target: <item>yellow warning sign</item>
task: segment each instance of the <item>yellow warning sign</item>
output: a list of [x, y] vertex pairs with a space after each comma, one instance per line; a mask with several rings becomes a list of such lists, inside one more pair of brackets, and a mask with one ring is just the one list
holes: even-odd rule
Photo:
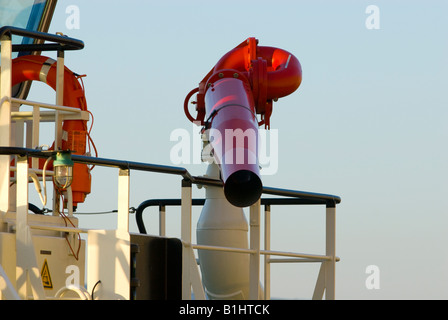
[[48, 265], [47, 260], [45, 259], [41, 272], [41, 277], [44, 289], [53, 289], [53, 285], [51, 279], [50, 273]]

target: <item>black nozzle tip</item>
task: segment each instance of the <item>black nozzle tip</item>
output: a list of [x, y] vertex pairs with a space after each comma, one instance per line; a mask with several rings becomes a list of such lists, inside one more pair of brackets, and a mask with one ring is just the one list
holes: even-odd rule
[[237, 207], [245, 207], [250, 206], [256, 202], [261, 196], [263, 187], [261, 180], [259, 176], [253, 172], [248, 170], [239, 170], [230, 175], [225, 182], [224, 189], [224, 193], [228, 201], [233, 205]]

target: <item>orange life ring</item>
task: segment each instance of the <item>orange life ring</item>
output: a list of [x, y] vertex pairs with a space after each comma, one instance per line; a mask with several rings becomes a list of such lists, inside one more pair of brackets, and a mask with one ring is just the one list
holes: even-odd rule
[[[13, 59], [12, 64], [12, 87], [24, 81], [40, 81], [46, 83], [56, 91], [56, 60], [43, 56], [28, 55]], [[71, 150], [73, 154], [84, 155], [86, 152], [86, 147], [88, 135], [86, 120], [63, 120], [62, 150]], [[79, 82], [78, 78], [72, 71], [65, 67], [64, 74], [63, 106], [78, 108], [87, 112], [87, 105], [83, 88]], [[86, 195], [90, 193], [91, 189], [91, 177], [89, 167], [85, 164], [75, 163], [73, 170], [73, 181], [71, 186], [73, 195], [73, 205], [76, 207], [78, 203], [84, 202]], [[43, 158], [39, 165], [43, 168]], [[51, 148], [54, 149], [54, 142]]]

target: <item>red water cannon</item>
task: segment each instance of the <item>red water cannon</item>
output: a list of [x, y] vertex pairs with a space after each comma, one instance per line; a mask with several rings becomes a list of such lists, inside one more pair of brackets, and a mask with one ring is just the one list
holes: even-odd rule
[[[260, 198], [262, 190], [258, 160], [258, 126], [263, 125], [269, 130], [273, 101], [293, 93], [300, 85], [302, 78], [301, 66], [297, 58], [287, 51], [272, 47], [258, 46], [258, 40], [254, 38], [249, 38], [223, 56], [204, 78], [185, 98], [184, 107], [185, 114], [190, 121], [203, 126], [203, 131], [208, 131], [214, 159], [220, 168], [221, 176], [224, 183], [224, 192], [227, 199], [231, 204], [240, 207], [248, 206], [254, 203]], [[189, 112], [188, 105], [191, 98], [196, 93], [196, 101], [192, 102], [196, 105], [197, 117], [193, 118]], [[261, 115], [261, 120], [257, 119], [257, 114]]]

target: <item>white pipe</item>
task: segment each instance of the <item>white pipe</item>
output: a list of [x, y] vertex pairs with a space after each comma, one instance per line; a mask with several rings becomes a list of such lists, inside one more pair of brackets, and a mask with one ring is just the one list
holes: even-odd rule
[[10, 98], [11, 102], [14, 102], [25, 105], [41, 107], [43, 108], [55, 110], [64, 111], [76, 113], [80, 113], [83, 111], [82, 110], [78, 108], [70, 107], [65, 106], [56, 104], [51, 104], [20, 99], [18, 98]]
[[300, 253], [287, 252], [275, 251], [271, 251], [261, 250], [260, 253], [263, 254], [292, 257], [314, 259], [322, 261], [331, 261], [333, 260], [333, 256], [321, 255], [310, 254]]
[[[1, 101], [0, 106], [0, 146], [11, 146], [11, 100], [10, 102], [11, 95], [12, 59], [11, 61], [12, 53], [12, 47], [11, 38], [5, 35], [1, 40], [1, 52], [0, 63], [1, 67], [0, 84], [0, 97]], [[11, 157], [7, 155], [0, 155], [0, 214], [3, 212], [8, 212], [10, 208], [10, 192], [9, 182], [10, 172], [10, 165]]]
[[[261, 250], [258, 252], [262, 255], [270, 256], [273, 255], [277, 256], [294, 257], [300, 259], [269, 259], [269, 263], [282, 262], [317, 262], [332, 261], [333, 257], [329, 256], [312, 254], [298, 253], [267, 250]], [[206, 245], [192, 245], [193, 249], [207, 250], [214, 251], [220, 251], [236, 253], [249, 254], [253, 254], [257, 253], [257, 250], [251, 249], [247, 249], [231, 247], [216, 246]], [[338, 261], [340, 260], [337, 256], [334, 261]]]
[[29, 226], [31, 229], [35, 229], [47, 231], [67, 232], [68, 233], [88, 233], [88, 231], [87, 229], [83, 229], [71, 227], [52, 226], [40, 225], [33, 225], [33, 224]]
[[[197, 240], [198, 244], [197, 248], [211, 249], [212, 246], [225, 247], [220, 249], [220, 252], [215, 252], [208, 250], [198, 250], [198, 254], [202, 275], [202, 280], [208, 296], [211, 299], [249, 299], [249, 255], [240, 253], [253, 253], [253, 250], [249, 250], [248, 241], [248, 224], [242, 208], [235, 207], [226, 200], [222, 187], [214, 187], [206, 186], [206, 201], [202, 210], [197, 226]], [[207, 176], [211, 178], [219, 177], [219, 170], [216, 164], [210, 164], [207, 171]], [[239, 252], [222, 252], [231, 249]]]
[[230, 247], [215, 246], [205, 245], [192, 245], [193, 249], [207, 250], [216, 251], [231, 252], [235, 253], [252, 254], [257, 252], [255, 250], [238, 248]]
[[78, 286], [70, 285], [71, 286], [61, 288], [55, 295], [55, 298], [58, 299], [62, 299], [63, 296], [68, 292], [74, 292], [79, 296], [81, 300], [92, 300], [91, 296], [88, 291], [84, 288]]

